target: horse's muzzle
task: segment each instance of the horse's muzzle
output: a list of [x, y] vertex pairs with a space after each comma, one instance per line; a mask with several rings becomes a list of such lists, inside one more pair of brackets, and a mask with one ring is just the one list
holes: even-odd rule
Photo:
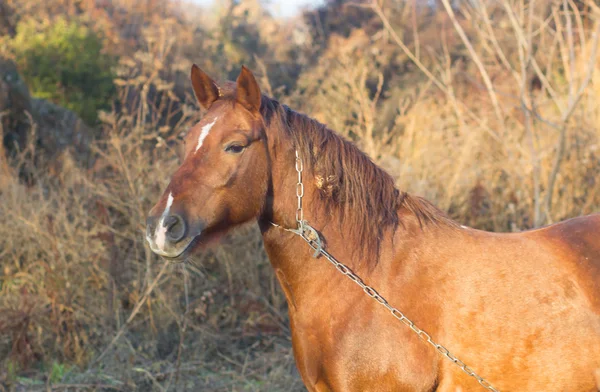
[[175, 214], [165, 216], [155, 216], [151, 215], [147, 218], [146, 233], [146, 239], [152, 251], [161, 256], [172, 259], [181, 257], [188, 249], [193, 240], [201, 233], [201, 228], [199, 227], [191, 233], [189, 225], [181, 215]]

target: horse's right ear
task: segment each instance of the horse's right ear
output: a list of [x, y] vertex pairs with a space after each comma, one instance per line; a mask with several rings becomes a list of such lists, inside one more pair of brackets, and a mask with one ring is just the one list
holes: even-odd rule
[[219, 98], [219, 89], [216, 83], [204, 72], [195, 64], [193, 64], [191, 70], [191, 79], [194, 92], [197, 99], [200, 104], [204, 109], [208, 110], [213, 103]]

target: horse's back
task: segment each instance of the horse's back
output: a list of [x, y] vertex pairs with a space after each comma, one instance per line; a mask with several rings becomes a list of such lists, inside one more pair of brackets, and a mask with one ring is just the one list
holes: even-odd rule
[[[557, 348], [562, 347], [556, 352], [564, 354], [563, 360], [570, 361], [573, 365], [570, 370], [580, 373], [579, 382], [595, 373], [596, 383], [595, 388], [600, 389], [600, 213], [571, 219], [523, 234], [535, 238], [543, 248], [549, 247], [552, 251], [551, 255], [561, 268], [565, 278], [561, 282], [575, 282], [570, 286], [565, 286], [562, 291], [562, 295], [554, 300], [558, 302], [563, 302], [572, 306], [571, 311], [564, 310], [565, 317], [572, 317], [574, 322], [567, 320], [554, 321], [558, 330], [560, 324], [569, 325], [568, 336], [556, 336], [563, 341], [555, 343]], [[579, 390], [584, 384], [579, 385], [576, 381], [569, 390]], [[573, 351], [569, 354], [569, 347], [579, 347]], [[577, 297], [586, 299], [582, 301], [576, 301]], [[549, 286], [556, 282], [549, 281]]]
[[[502, 234], [461, 228], [459, 239], [445, 242], [444, 247], [452, 248], [452, 255], [445, 264], [443, 272], [452, 278], [453, 290], [449, 291], [455, 300], [446, 322], [450, 326], [458, 313], [463, 322], [460, 327], [448, 327], [452, 332], [445, 339], [452, 342], [461, 354], [480, 352], [467, 359], [502, 390], [552, 390], [589, 391], [596, 387], [596, 372], [600, 370], [600, 214], [572, 219], [543, 228], [520, 233]], [[466, 389], [471, 385], [470, 380], [449, 366], [454, 376], [447, 376], [443, 386], [448, 385], [450, 390], [458, 385]]]
[[589, 300], [593, 310], [600, 315], [600, 213], [571, 219], [530, 232], [534, 237], [538, 237], [540, 241], [550, 244], [554, 249], [554, 253], [564, 265], [566, 271], [572, 273]]

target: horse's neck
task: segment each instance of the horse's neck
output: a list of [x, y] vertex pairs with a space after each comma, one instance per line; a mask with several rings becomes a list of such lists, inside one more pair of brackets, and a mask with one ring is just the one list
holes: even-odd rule
[[[314, 293], [326, 287], [332, 288], [332, 281], [341, 281], [345, 279], [324, 257], [313, 258], [313, 249], [299, 236], [284, 229], [294, 229], [298, 226], [296, 220], [297, 200], [296, 193], [298, 177], [295, 167], [295, 159], [293, 149], [272, 163], [271, 195], [268, 204], [268, 212], [260, 222], [264, 243], [271, 263], [289, 302], [291, 310], [302, 303], [311, 303], [321, 296]], [[334, 211], [325, 211], [319, 207], [319, 197], [314, 178], [311, 177], [309, 168], [305, 167], [303, 173], [303, 182], [304, 188], [303, 207], [305, 220], [321, 234], [326, 249], [341, 262], [346, 264], [365, 279], [374, 271], [355, 258], [358, 254], [353, 248], [360, 245], [361, 241], [353, 241], [339, 224]], [[397, 253], [391, 249], [393, 241], [389, 238], [381, 244], [386, 248], [384, 253], [388, 254]], [[380, 260], [381, 264], [388, 264], [392, 259], [389, 256]], [[388, 269], [385, 265], [379, 265], [375, 268]], [[397, 241], [393, 244], [396, 247], [401, 244]], [[377, 257], [377, 255], [363, 255], [367, 257]]]
[[[337, 270], [323, 258], [313, 259], [313, 249], [299, 236], [286, 230], [297, 228], [296, 215], [298, 201], [296, 193], [298, 178], [298, 174], [295, 168], [295, 158], [293, 149], [272, 162], [271, 190], [267, 206], [267, 212], [259, 221], [266, 250], [277, 277], [287, 297], [291, 310], [302, 301], [302, 297], [308, 296], [311, 289], [320, 285], [321, 279], [324, 285], [330, 273]], [[310, 176], [308, 168], [304, 168], [303, 175], [304, 195], [302, 199], [303, 203], [304, 218], [311, 225], [321, 232], [324, 227], [334, 226], [334, 222], [326, 222], [333, 217], [320, 214], [317, 207], [316, 187], [313, 180]], [[324, 230], [324, 236], [327, 243], [338, 243], [340, 232], [335, 233], [329, 230]]]

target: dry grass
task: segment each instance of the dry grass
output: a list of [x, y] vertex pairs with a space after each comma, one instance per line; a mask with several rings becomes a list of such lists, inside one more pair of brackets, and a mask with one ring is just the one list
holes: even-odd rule
[[[166, 266], [146, 248], [143, 237], [145, 216], [179, 163], [178, 139], [200, 115], [186, 87], [186, 72], [199, 51], [217, 50], [213, 40], [191, 38], [188, 25], [171, 18], [167, 24], [149, 24], [142, 34], [143, 42], [131, 56], [122, 56], [119, 70], [120, 110], [103, 114], [102, 137], [93, 145], [98, 158], [92, 168], [82, 168], [66, 152], [51, 172], [34, 165], [35, 143], [8, 162], [0, 161], [0, 261], [0, 384], [12, 390], [78, 390], [303, 391], [292, 357], [285, 302], [272, 273], [256, 228], [249, 227], [228, 238], [223, 246], [203, 254], [186, 267]], [[593, 61], [597, 16], [592, 5], [577, 13], [570, 2], [552, 3], [544, 21], [528, 10], [529, 3], [509, 3], [487, 12], [471, 7], [430, 16], [444, 27], [428, 53], [428, 28], [408, 34], [393, 22], [412, 10], [369, 9], [379, 32], [373, 35], [358, 27], [348, 36], [332, 36], [319, 56], [307, 63], [287, 95], [271, 77], [267, 58], [256, 62], [263, 86], [296, 109], [311, 114], [355, 141], [397, 179], [398, 188], [429, 198], [463, 224], [496, 231], [520, 230], [600, 210], [600, 127], [600, 87], [597, 61]], [[236, 65], [220, 58], [206, 61], [205, 68], [225, 73]], [[280, 58], [283, 44], [276, 41], [263, 52]], [[33, 180], [25, 185], [18, 176], [25, 168]], [[403, 65], [404, 71], [385, 68], [390, 63]], [[530, 88], [537, 75], [542, 87]], [[556, 157], [562, 143], [563, 152], [558, 164]], [[495, 25], [487, 24], [493, 10]]]

